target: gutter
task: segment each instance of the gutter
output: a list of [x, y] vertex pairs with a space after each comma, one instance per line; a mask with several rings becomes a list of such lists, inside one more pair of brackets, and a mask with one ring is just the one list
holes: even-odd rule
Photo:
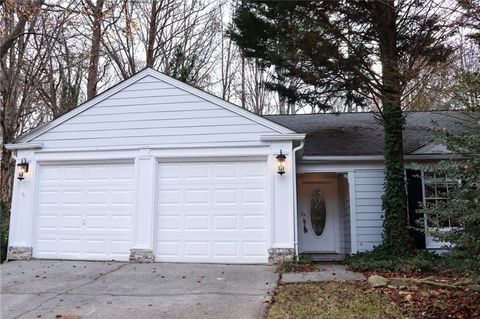
[[31, 149], [40, 149], [43, 147], [43, 143], [42, 142], [38, 142], [36, 143], [21, 143], [7, 144], [5, 145], [6, 149], [11, 150]]
[[294, 255], [297, 261], [298, 261], [299, 257], [298, 250], [298, 227], [297, 223], [298, 223], [297, 211], [298, 207], [297, 198], [297, 189], [296, 162], [296, 152], [302, 149], [303, 149], [305, 143], [303, 139], [298, 146], [292, 150], [292, 163], [293, 185], [293, 197], [294, 231]]
[[260, 139], [262, 140], [260, 141], [290, 141], [299, 140], [303, 141], [305, 138], [306, 134], [302, 133], [288, 133], [290, 134], [272, 135], [261, 135]]
[[[351, 162], [374, 161], [384, 161], [385, 159], [383, 155], [363, 155], [358, 156], [302, 156], [302, 162], [317, 162], [324, 161], [347, 162]], [[455, 155], [451, 154], [404, 154], [404, 160], [438, 160], [455, 158]]]

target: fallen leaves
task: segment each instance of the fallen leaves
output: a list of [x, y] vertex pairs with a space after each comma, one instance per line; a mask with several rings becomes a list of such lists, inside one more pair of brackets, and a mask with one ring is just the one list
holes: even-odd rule
[[[413, 318], [425, 319], [444, 318], [452, 318], [461, 319], [480, 318], [480, 293], [468, 288], [472, 283], [470, 280], [462, 278], [446, 278], [430, 276], [427, 278], [404, 277], [405, 286], [400, 287], [396, 286], [389, 286], [371, 289], [388, 296], [397, 304], [400, 305], [406, 309], [410, 309], [414, 314]], [[390, 277], [389, 281], [393, 280]]]

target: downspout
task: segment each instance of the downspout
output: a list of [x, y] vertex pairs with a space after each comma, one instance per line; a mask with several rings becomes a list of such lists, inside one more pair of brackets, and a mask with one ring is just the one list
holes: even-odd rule
[[298, 261], [299, 257], [298, 250], [298, 236], [297, 205], [297, 190], [296, 163], [296, 152], [304, 148], [304, 140], [302, 140], [299, 146], [293, 149], [292, 154], [292, 163], [293, 185], [293, 197], [294, 231], [294, 254], [297, 261]]

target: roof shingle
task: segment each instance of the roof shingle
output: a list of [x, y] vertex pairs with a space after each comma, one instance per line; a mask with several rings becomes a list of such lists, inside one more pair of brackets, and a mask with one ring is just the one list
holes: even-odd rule
[[[304, 156], [337, 156], [360, 155], [383, 155], [384, 135], [383, 126], [377, 121], [376, 113], [370, 112], [359, 112], [357, 113], [331, 113], [264, 116], [268, 119], [300, 133], [306, 133]], [[441, 129], [445, 128], [453, 132], [465, 132], [467, 116], [459, 112], [451, 111], [433, 111], [429, 112], [406, 112], [406, 125], [404, 133], [404, 153], [408, 154], [433, 141], [435, 122]]]

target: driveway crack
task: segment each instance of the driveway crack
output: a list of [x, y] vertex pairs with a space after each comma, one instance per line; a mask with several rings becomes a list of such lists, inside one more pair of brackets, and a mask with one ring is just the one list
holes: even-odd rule
[[[93, 283], [99, 279], [115, 272], [121, 269], [127, 265], [129, 263], [125, 263], [111, 270], [101, 274], [89, 281], [85, 283], [79, 284], [79, 285], [61, 292], [57, 293], [53, 292], [55, 295], [45, 300], [36, 306], [12, 318], [13, 319], [17, 319], [25, 315], [38, 309], [45, 304], [50, 301], [62, 295], [66, 295], [68, 294], [73, 290], [80, 288], [89, 284]], [[44, 292], [42, 293], [46, 293], [48, 292]]]

